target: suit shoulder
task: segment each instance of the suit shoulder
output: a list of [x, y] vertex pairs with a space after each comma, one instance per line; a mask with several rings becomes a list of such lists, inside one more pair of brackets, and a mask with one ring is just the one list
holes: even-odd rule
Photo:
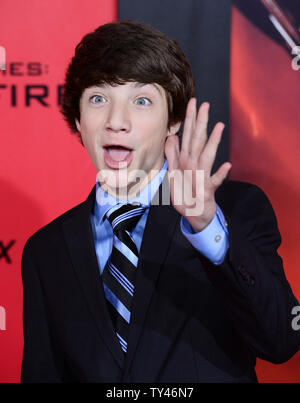
[[75, 214], [79, 210], [83, 207], [85, 202], [79, 204], [68, 210], [51, 221], [39, 229], [28, 238], [25, 245], [24, 250], [28, 248], [32, 245], [32, 246], [49, 239], [57, 236], [61, 229], [62, 224]]
[[257, 195], [264, 197], [263, 196], [267, 197], [264, 191], [258, 186], [252, 183], [248, 182], [232, 180], [226, 180], [222, 184], [217, 191], [218, 198], [219, 197], [229, 197], [234, 198], [252, 195], [250, 196]]
[[223, 192], [230, 191], [236, 193], [242, 193], [251, 191], [255, 190], [259, 191], [263, 190], [256, 185], [252, 183], [244, 181], [230, 180], [225, 180], [219, 189]]
[[241, 208], [244, 210], [248, 208], [251, 209], [261, 205], [265, 205], [272, 206], [267, 196], [263, 190], [258, 186], [249, 182], [236, 181], [232, 180], [227, 180], [220, 186], [216, 193], [216, 200], [218, 204], [226, 210], [230, 211]]

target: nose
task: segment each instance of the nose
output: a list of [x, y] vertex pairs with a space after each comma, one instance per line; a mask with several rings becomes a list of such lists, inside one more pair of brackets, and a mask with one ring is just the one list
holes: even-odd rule
[[108, 132], [112, 132], [116, 133], [121, 132], [128, 132], [130, 129], [130, 120], [128, 111], [126, 107], [119, 102], [115, 102], [110, 105], [110, 107], [108, 110], [107, 118], [106, 123], [106, 129]]

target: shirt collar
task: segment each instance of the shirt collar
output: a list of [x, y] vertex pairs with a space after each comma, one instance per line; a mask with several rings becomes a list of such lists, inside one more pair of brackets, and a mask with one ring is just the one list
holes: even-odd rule
[[161, 169], [149, 183], [145, 186], [137, 197], [130, 199], [124, 200], [120, 200], [106, 192], [102, 189], [98, 181], [96, 183], [96, 195], [94, 212], [95, 216], [100, 223], [104, 216], [109, 209], [119, 203], [124, 203], [122, 204], [131, 203], [138, 203], [144, 207], [149, 208], [152, 200], [158, 189], [167, 171], [168, 167], [168, 163], [165, 157], [164, 163]]

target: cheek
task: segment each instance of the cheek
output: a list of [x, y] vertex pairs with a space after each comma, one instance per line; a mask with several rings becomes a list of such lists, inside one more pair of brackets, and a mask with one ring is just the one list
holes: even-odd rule
[[88, 118], [85, 118], [81, 119], [81, 135], [84, 143], [88, 144], [92, 144], [95, 140], [96, 139], [96, 135], [98, 132], [98, 125], [96, 120], [94, 119]]
[[82, 127], [81, 134], [82, 141], [85, 148], [92, 159], [93, 157], [93, 155], [96, 154], [97, 149], [96, 145], [96, 141], [97, 139], [93, 132], [89, 131], [91, 130], [86, 130], [84, 129], [86, 128]]
[[81, 130], [86, 134], [93, 133], [96, 129], [98, 124], [97, 119], [94, 118], [96, 117], [90, 116], [85, 116], [81, 118]]
[[167, 122], [165, 125], [163, 124], [158, 125], [153, 129], [151, 143], [152, 141], [153, 148], [159, 149], [163, 147], [167, 136]]
[[167, 135], [167, 130], [168, 130], [167, 126], [168, 122], [165, 116], [158, 112], [153, 114], [141, 120], [138, 123], [137, 133], [141, 133], [141, 145], [146, 145], [152, 144], [155, 148], [155, 145], [159, 145], [164, 142]]

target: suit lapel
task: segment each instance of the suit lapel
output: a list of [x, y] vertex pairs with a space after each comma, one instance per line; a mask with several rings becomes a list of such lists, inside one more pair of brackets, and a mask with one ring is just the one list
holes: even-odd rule
[[171, 205], [165, 205], [169, 190], [167, 174], [162, 184], [153, 200], [159, 199], [159, 203], [152, 203], [147, 220], [145, 228], [139, 256], [134, 296], [132, 305], [131, 322], [129, 329], [128, 349], [125, 363], [124, 374], [130, 368], [144, 324], [153, 293], [154, 293], [160, 270], [167, 254], [168, 248], [180, 216]]
[[95, 187], [94, 187], [87, 200], [76, 208], [72, 216], [67, 219], [63, 224], [63, 229], [66, 241], [73, 265], [74, 269], [79, 281], [91, 312], [99, 332], [103, 340], [111, 352], [120, 367], [123, 368], [124, 355], [115, 334], [113, 327], [107, 308], [95, 250], [92, 229], [90, 221], [90, 214], [93, 208], [95, 199]]
[[131, 324], [129, 328], [128, 350], [125, 361], [123, 352], [114, 331], [111, 319], [108, 312], [94, 245], [93, 233], [90, 221], [90, 214], [93, 210], [95, 199], [95, 186], [87, 200], [76, 208], [71, 216], [66, 219], [63, 224], [63, 230], [65, 238], [75, 272], [100, 335], [118, 364], [125, 372], [129, 369], [135, 353], [147, 313], [158, 279], [160, 270], [163, 263], [180, 216], [171, 205], [167, 203], [169, 195], [168, 179], [166, 175], [159, 189], [152, 202], [146, 224], [140, 251], [133, 302], [133, 308], [131, 314]]

